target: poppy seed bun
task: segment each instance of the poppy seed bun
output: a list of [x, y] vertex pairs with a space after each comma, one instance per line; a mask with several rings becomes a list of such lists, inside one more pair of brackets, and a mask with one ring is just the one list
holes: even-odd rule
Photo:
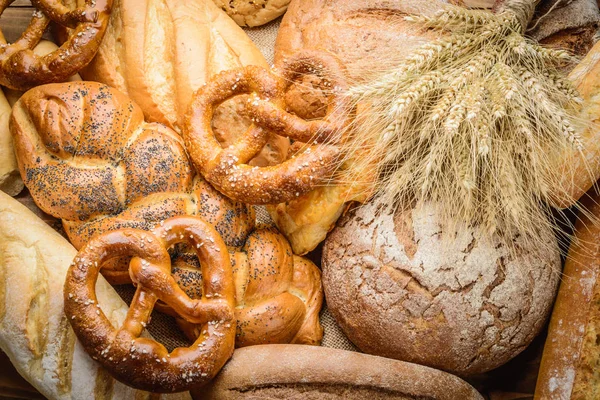
[[[519, 237], [514, 238], [511, 250], [496, 238], [486, 241], [484, 233], [473, 228], [461, 229], [452, 234], [443, 233], [434, 207], [430, 205], [393, 214], [381, 211], [376, 201], [351, 211], [341, 219], [326, 241], [323, 252], [323, 283], [329, 310], [352, 342], [367, 353], [418, 363], [462, 375], [480, 373], [500, 366], [521, 352], [541, 330], [550, 312], [560, 275], [560, 260], [558, 246], [548, 254], [534, 251]], [[549, 230], [539, 233], [549, 241], [557, 242]]]

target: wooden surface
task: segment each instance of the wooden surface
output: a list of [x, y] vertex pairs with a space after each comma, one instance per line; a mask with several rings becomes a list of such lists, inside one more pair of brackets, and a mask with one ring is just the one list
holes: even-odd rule
[[[527, 400], [532, 399], [544, 341], [545, 333], [539, 337], [520, 355], [505, 365], [489, 373], [467, 379], [490, 400]], [[19, 375], [12, 366], [6, 355], [0, 351], [0, 399], [4, 400], [13, 399], [39, 399], [43, 397], [23, 379]], [[7, 41], [11, 42], [17, 39], [30, 20], [33, 11], [27, 0], [17, 0], [0, 18], [0, 25]], [[16, 198], [56, 229], [61, 231], [60, 222], [54, 218], [44, 213], [36, 207], [26, 189]], [[492, 0], [471, 0], [471, 2], [486, 5]], [[50, 39], [50, 35], [46, 34], [45, 38]]]

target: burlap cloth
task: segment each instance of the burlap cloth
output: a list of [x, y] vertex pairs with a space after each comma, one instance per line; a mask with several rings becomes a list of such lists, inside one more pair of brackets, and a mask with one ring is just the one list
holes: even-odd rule
[[[175, 322], [174, 318], [156, 311], [152, 313], [151, 323], [146, 327], [150, 334], [158, 341], [166, 346], [168, 350], [181, 346], [188, 346], [190, 343], [185, 337], [177, 326]], [[324, 330], [324, 334], [321, 346], [348, 350], [359, 351], [343, 333], [332, 316], [328, 311], [325, 305], [320, 315], [320, 320]], [[280, 22], [280, 18], [262, 27], [244, 29], [264, 55], [269, 64], [273, 64], [274, 52], [274, 45]], [[127, 285], [114, 287], [121, 297], [129, 304], [134, 294], [134, 287]], [[257, 223], [270, 224], [274, 224], [264, 207], [256, 207]]]

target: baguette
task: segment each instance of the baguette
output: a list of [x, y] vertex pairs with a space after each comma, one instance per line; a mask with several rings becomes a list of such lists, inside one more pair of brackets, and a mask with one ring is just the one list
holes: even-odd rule
[[[63, 287], [67, 270], [76, 253], [75, 249], [61, 236], [20, 203], [4, 193], [0, 193], [0, 347], [8, 356], [15, 367], [22, 376], [48, 399], [155, 399], [157, 395], [135, 390], [115, 380], [87, 355], [76, 339], [63, 311]], [[113, 324], [117, 325], [124, 320], [128, 307], [104, 279], [99, 277], [96, 291], [100, 305]], [[189, 399], [189, 393], [163, 397], [171, 399]]]
[[600, 195], [594, 194], [584, 200], [584, 204], [590, 214], [596, 217], [594, 221], [584, 215], [578, 219], [563, 272], [562, 280], [549, 325], [549, 332], [545, 345], [535, 392], [535, 400], [600, 399], [600, 379], [597, 374], [598, 362], [600, 358], [600, 287], [599, 283], [600, 275], [600, 229], [596, 218], [600, 215]]

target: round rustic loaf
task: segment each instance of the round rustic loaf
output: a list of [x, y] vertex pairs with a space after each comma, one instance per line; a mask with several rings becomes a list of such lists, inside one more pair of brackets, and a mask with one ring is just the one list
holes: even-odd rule
[[[545, 253], [530, 247], [517, 235], [509, 245], [475, 228], [444, 229], [440, 224], [436, 208], [431, 204], [394, 213], [382, 211], [380, 204], [376, 201], [350, 211], [341, 219], [325, 243], [322, 260], [324, 289], [329, 309], [352, 342], [368, 353], [413, 362], [463, 375], [478, 373], [498, 367], [520, 353], [541, 330], [549, 314], [560, 276], [560, 260], [558, 247]], [[550, 229], [539, 233], [548, 243], [556, 242]]]

